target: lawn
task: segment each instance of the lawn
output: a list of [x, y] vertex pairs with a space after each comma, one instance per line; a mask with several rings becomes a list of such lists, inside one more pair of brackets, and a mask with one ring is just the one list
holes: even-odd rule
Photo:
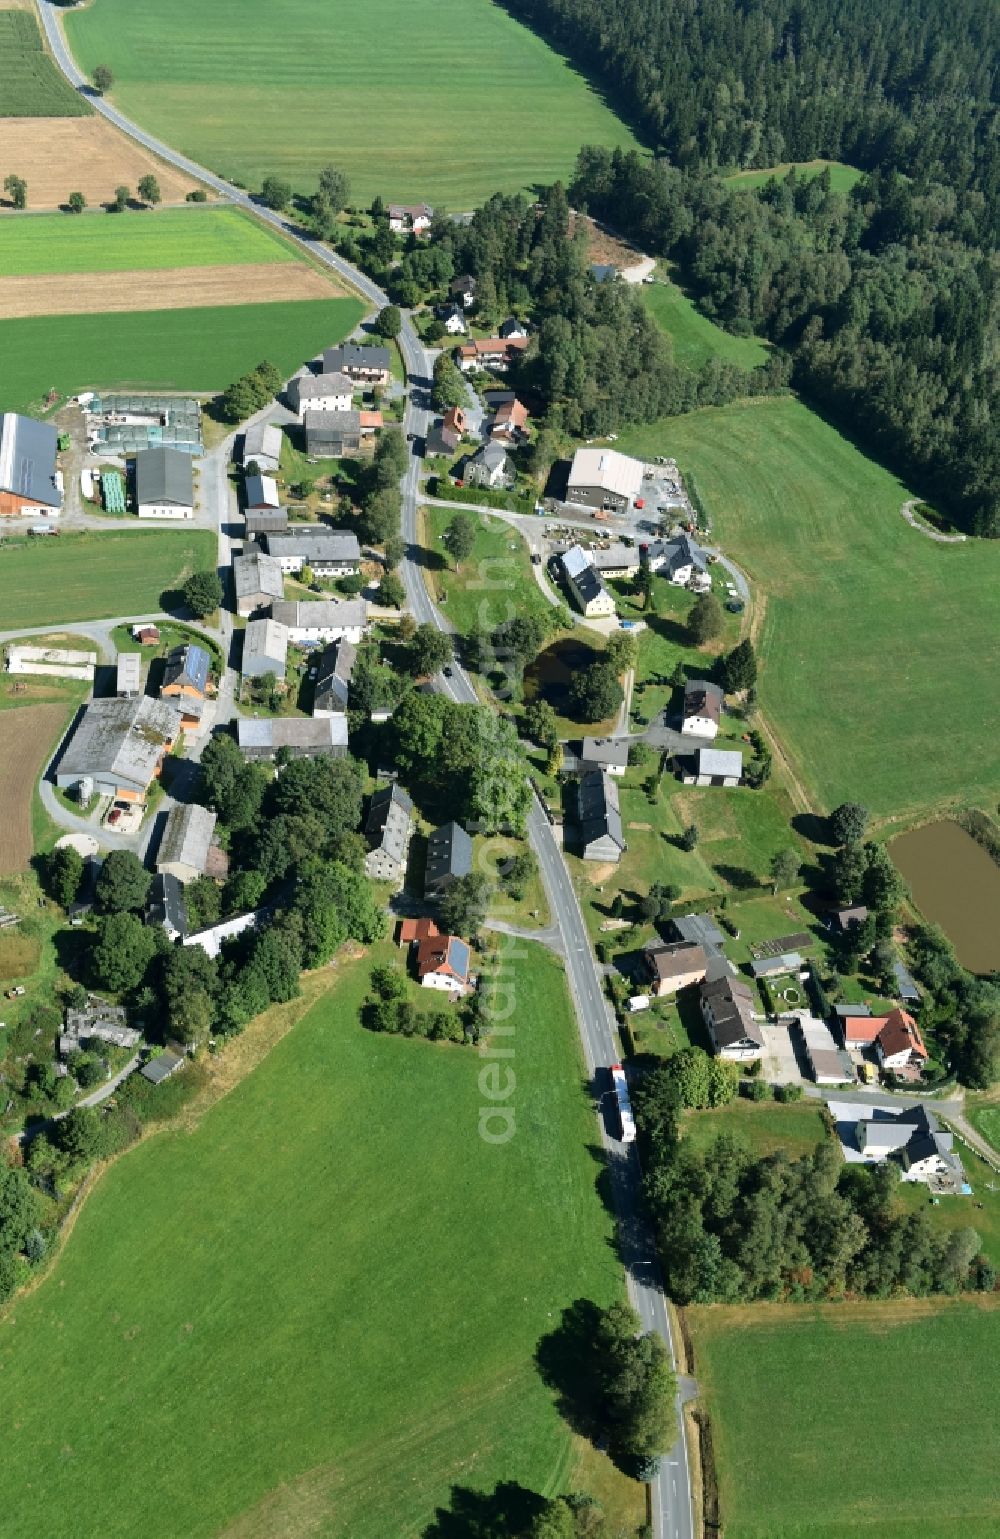
[[1000, 1176], [966, 1145], [956, 1139], [955, 1150], [960, 1157], [973, 1195], [942, 1196], [935, 1204], [922, 1183], [901, 1183], [898, 1189], [900, 1200], [907, 1209], [923, 1211], [934, 1229], [947, 1232], [971, 1226], [979, 1234], [983, 1253], [1000, 1269]]
[[52, 387], [67, 397], [84, 388], [125, 388], [215, 393], [266, 358], [286, 374], [351, 332], [364, 311], [360, 301], [349, 298], [238, 306], [219, 306], [189, 309], [35, 317], [0, 321], [0, 354], [4, 361], [5, 404], [9, 409], [30, 410]]
[[313, 1533], [353, 1539], [417, 1536], [455, 1482], [479, 1488], [510, 1479], [535, 1490], [560, 1489], [571, 1476], [572, 1439], [534, 1365], [536, 1344], [575, 1297], [605, 1302], [619, 1294], [620, 1278], [589, 1147], [597, 1138], [561, 967], [539, 948], [527, 952], [509, 974], [516, 1076], [514, 1137], [502, 1144], [480, 1138], [482, 1056], [473, 1050], [370, 1035], [356, 1021], [370, 965], [345, 966], [330, 988], [252, 1074], [206, 1112], [196, 1129], [163, 1134], [120, 1159], [91, 1195], [49, 1280], [12, 1310], [0, 1338], [7, 1425], [0, 1491], [7, 1531], [64, 1539]]
[[[865, 173], [844, 163], [819, 159], [804, 163], [795, 163], [795, 169], [800, 180], [812, 179], [820, 174], [826, 167], [830, 170], [832, 190], [845, 195]], [[769, 168], [737, 172], [723, 178], [733, 186], [753, 189], [761, 187], [776, 179], [783, 179], [792, 168], [792, 163], [783, 163]]]
[[216, 539], [209, 531], [170, 532], [137, 530], [62, 535], [58, 540], [10, 542], [0, 554], [0, 630], [78, 620], [108, 618], [122, 613], [143, 614], [160, 610], [163, 592], [176, 590], [191, 572], [216, 566]]
[[982, 1137], [986, 1139], [1000, 1156], [1000, 1107], [986, 1105], [967, 1109], [967, 1114], [970, 1120]]
[[780, 1149], [793, 1158], [813, 1151], [828, 1135], [818, 1103], [811, 1102], [783, 1105], [772, 1101], [755, 1103], [740, 1099], [725, 1107], [709, 1110], [685, 1113], [683, 1121], [683, 1137], [695, 1150], [704, 1150], [722, 1133], [731, 1135], [758, 1156], [766, 1156]]
[[641, 294], [644, 304], [660, 326], [672, 339], [675, 363], [695, 370], [710, 359], [718, 358], [748, 370], [767, 362], [767, 346], [755, 337], [736, 337], [725, 331], [699, 312], [690, 298], [661, 268], [655, 284], [643, 284]]
[[[868, 1534], [879, 1539], [994, 1539], [1000, 1529], [1000, 1508], [995, 1453], [1000, 1427], [994, 1370], [1000, 1345], [1000, 1312], [990, 1305], [948, 1301], [904, 1301], [897, 1303], [816, 1307], [787, 1305], [689, 1309], [698, 1379], [710, 1417], [720, 1491], [720, 1514], [728, 1539], [842, 1539], [846, 1535]], [[931, 1414], [917, 1413], [917, 1401]]]
[[9, 8], [0, 12], [0, 118], [32, 117], [36, 118], [85, 116], [92, 114], [93, 108], [65, 79], [44, 49], [37, 20], [32, 11]]
[[168, 209], [112, 215], [97, 212], [73, 219], [61, 214], [46, 214], [0, 221], [0, 270], [5, 275], [20, 275], [119, 271], [297, 261], [296, 252], [276, 235], [249, 216], [230, 208]]
[[[526, 543], [516, 529], [499, 519], [454, 507], [425, 507], [421, 511], [428, 572], [432, 585], [432, 593], [458, 631], [464, 635], [476, 628], [493, 628], [515, 615], [535, 614], [547, 619], [555, 613], [535, 581]], [[476, 539], [471, 555], [462, 562], [458, 572], [442, 543], [442, 535], [456, 515], [464, 512], [476, 525]]]
[[99, 0], [84, 12], [65, 16], [68, 39], [84, 72], [106, 63], [115, 73], [114, 102], [147, 129], [222, 174], [256, 188], [267, 174], [286, 176], [298, 191], [313, 191], [319, 169], [332, 160], [349, 173], [354, 201], [365, 205], [374, 197], [443, 204], [465, 210], [495, 191], [509, 192], [569, 176], [581, 143], [634, 146], [634, 138], [583, 79], [547, 45], [489, 0], [381, 0], [374, 25], [370, 0], [349, 0], [315, 9], [284, 0], [217, 0], [210, 8], [195, 0], [177, 0], [168, 8], [132, 5], [131, 0]]
[[[694, 823], [699, 830], [698, 850], [704, 860], [729, 887], [753, 894], [763, 885], [770, 892], [770, 861], [777, 851], [791, 847], [802, 857], [805, 849], [789, 826], [794, 810], [786, 790], [772, 781], [763, 790], [684, 787], [676, 792], [673, 799], [675, 812], [683, 827]], [[802, 927], [796, 923], [785, 927], [793, 929]]]
[[[906, 488], [799, 401], [781, 398], [695, 413], [624, 434], [616, 447], [626, 452], [669, 453], [695, 478], [721, 544], [748, 572], [764, 617], [758, 615], [761, 702], [810, 799], [819, 809], [858, 799], [879, 816], [920, 812], [952, 800], [988, 800], [1000, 790], [1000, 769], [990, 730], [1000, 704], [994, 661], [1000, 637], [1000, 614], [994, 600], [1000, 569], [1000, 547], [988, 541], [942, 546], [914, 531], [899, 515]], [[947, 694], [947, 753], [937, 752], [929, 725], [938, 719]]]

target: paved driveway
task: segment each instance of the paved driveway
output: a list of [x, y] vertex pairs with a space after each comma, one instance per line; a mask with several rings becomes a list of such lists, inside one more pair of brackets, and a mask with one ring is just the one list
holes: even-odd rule
[[765, 1045], [762, 1074], [763, 1078], [773, 1084], [803, 1084], [810, 1083], [803, 1074], [798, 1062], [790, 1030], [787, 1024], [778, 1025], [762, 1024], [761, 1031]]

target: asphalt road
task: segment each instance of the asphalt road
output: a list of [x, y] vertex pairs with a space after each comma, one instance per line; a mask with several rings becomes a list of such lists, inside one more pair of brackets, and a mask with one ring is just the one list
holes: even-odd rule
[[[641, 1206], [641, 1176], [636, 1148], [620, 1144], [603, 1112], [610, 1104], [607, 1068], [622, 1056], [570, 875], [545, 814], [535, 802], [529, 815], [528, 836], [537, 856], [552, 915], [562, 937], [567, 972], [576, 1009], [585, 1056], [600, 1102], [600, 1127], [609, 1160], [622, 1255], [630, 1296], [646, 1328], [658, 1331], [676, 1362], [671, 1331], [651, 1233]], [[70, 56], [49, 0], [39, 0], [39, 11], [53, 54], [70, 83], [86, 92], [96, 108], [130, 138], [207, 185], [228, 201], [249, 209], [306, 248], [318, 260], [337, 273], [375, 307], [382, 307], [388, 299], [374, 282], [282, 216], [255, 204], [247, 195], [144, 132], [103, 98], [94, 97]], [[694, 1525], [686, 1439], [680, 1405], [691, 1389], [685, 1384], [678, 1395], [678, 1436], [651, 1486], [654, 1539], [693, 1539]], [[402, 578], [415, 619], [448, 629], [429, 599], [415, 554], [420, 461], [414, 453], [403, 480], [402, 534], [407, 546]], [[410, 381], [405, 430], [423, 437], [427, 427], [432, 364], [407, 317], [399, 342]], [[450, 677], [438, 676], [435, 684], [456, 700], [475, 703], [479, 699], [467, 674], [455, 663]]]

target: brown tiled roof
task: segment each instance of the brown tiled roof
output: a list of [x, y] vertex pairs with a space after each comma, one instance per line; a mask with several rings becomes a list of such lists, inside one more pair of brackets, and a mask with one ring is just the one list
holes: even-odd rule
[[878, 1042], [884, 1055], [888, 1057], [907, 1050], [922, 1059], [927, 1059], [929, 1055], [916, 1022], [907, 1012], [901, 1009], [895, 1009], [888, 1016], [878, 1035]]

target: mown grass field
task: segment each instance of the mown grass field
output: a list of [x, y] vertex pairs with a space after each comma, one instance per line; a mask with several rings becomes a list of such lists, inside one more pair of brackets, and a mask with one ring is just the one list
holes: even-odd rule
[[87, 116], [93, 111], [88, 101], [71, 87], [43, 48], [39, 25], [32, 10], [2, 10], [0, 14], [0, 118]]
[[136, 270], [297, 261], [295, 250], [252, 218], [232, 208], [190, 208], [114, 214], [94, 213], [77, 219], [54, 213], [0, 221], [0, 272], [3, 276]]
[[114, 101], [143, 126], [217, 171], [256, 188], [268, 173], [285, 175], [299, 191], [312, 191], [319, 168], [333, 160], [350, 174], [354, 201], [367, 204], [375, 194], [410, 202], [425, 200], [464, 210], [496, 190], [513, 191], [570, 174], [580, 144], [634, 145], [631, 134], [587, 84], [555, 52], [489, 0], [381, 0], [374, 15], [370, 0], [341, 0], [335, 7], [305, 8], [291, 0], [217, 0], [210, 8], [195, 0], [177, 0], [168, 8], [132, 5], [129, 0], [100, 0], [84, 12], [65, 16], [68, 40], [85, 72], [104, 62], [115, 72]]
[[793, 1157], [810, 1153], [828, 1137], [818, 1102], [783, 1105], [775, 1102], [752, 1103], [745, 1100], [737, 1100], [728, 1106], [709, 1110], [685, 1113], [683, 1121], [683, 1137], [695, 1150], [705, 1149], [724, 1133], [732, 1136], [758, 1156], [765, 1156], [781, 1149]]
[[689, 1309], [699, 1384], [711, 1421], [726, 1539], [841, 1539], [848, 1534], [883, 1539], [994, 1539], [1000, 1529], [1000, 1502], [995, 1453], [1000, 1421], [994, 1371], [1000, 1344], [1000, 1311], [992, 1306], [944, 1300], [817, 1307], [783, 1305]]
[[675, 362], [695, 370], [711, 358], [718, 358], [748, 370], [766, 362], [769, 349], [755, 337], [742, 338], [731, 335], [699, 312], [690, 298], [661, 268], [655, 284], [644, 284], [641, 289], [642, 300], [659, 325], [672, 338]]
[[993, 747], [993, 727], [1000, 702], [996, 665], [1000, 618], [994, 596], [1000, 571], [1000, 548], [990, 541], [941, 546], [912, 529], [899, 514], [908, 489], [800, 402], [779, 398], [693, 414], [623, 434], [618, 449], [674, 455], [684, 471], [693, 472], [720, 544], [747, 570], [757, 597], [761, 702], [811, 801], [827, 809], [846, 799], [861, 800], [879, 816], [916, 813], [950, 801], [986, 801], [1000, 790], [1000, 765]]
[[10, 409], [29, 410], [52, 386], [65, 396], [86, 388], [144, 388], [212, 393], [267, 358], [287, 375], [322, 349], [346, 337], [364, 314], [360, 301], [347, 297], [282, 303], [214, 306], [192, 309], [33, 317], [0, 321], [0, 355], [3, 359], [5, 405]]
[[78, 620], [107, 618], [120, 614], [143, 614], [158, 611], [164, 591], [176, 590], [193, 571], [214, 568], [216, 561], [216, 539], [209, 531], [149, 531], [131, 530], [62, 535], [59, 539], [9, 542], [0, 554], [0, 630]]
[[561, 968], [546, 952], [531, 947], [508, 978], [515, 996], [516, 1135], [506, 1144], [489, 1144], [478, 1136], [483, 1059], [474, 1051], [369, 1035], [356, 1019], [372, 959], [350, 966], [254, 1072], [189, 1130], [170, 1131], [120, 1159], [92, 1193], [50, 1278], [12, 1309], [0, 1331], [0, 1359], [8, 1417], [0, 1489], [9, 1533], [44, 1531], [48, 1539], [162, 1539], [315, 1533], [334, 1539], [417, 1536], [456, 1483], [490, 1488], [503, 1478], [537, 1490], [562, 1489], [572, 1478], [572, 1440], [533, 1364], [536, 1344], [577, 1296], [608, 1302], [621, 1286], [588, 1147], [596, 1135]]
[[[819, 160], [794, 164], [799, 179], [812, 179], [829, 167], [832, 191], [846, 194], [865, 173], [842, 162]], [[792, 163], [782, 163], [773, 167], [733, 173], [723, 179], [735, 186], [754, 189], [765, 185], [770, 181], [784, 178], [792, 167]]]
[[[515, 615], [533, 614], [548, 619], [556, 612], [543, 595], [534, 577], [527, 545], [517, 530], [504, 521], [455, 506], [447, 507], [424, 507], [421, 512], [427, 551], [427, 570], [434, 596], [458, 631], [465, 635], [475, 628], [493, 628]], [[471, 554], [457, 569], [441, 538], [455, 516], [465, 510], [476, 526], [476, 540]]]

